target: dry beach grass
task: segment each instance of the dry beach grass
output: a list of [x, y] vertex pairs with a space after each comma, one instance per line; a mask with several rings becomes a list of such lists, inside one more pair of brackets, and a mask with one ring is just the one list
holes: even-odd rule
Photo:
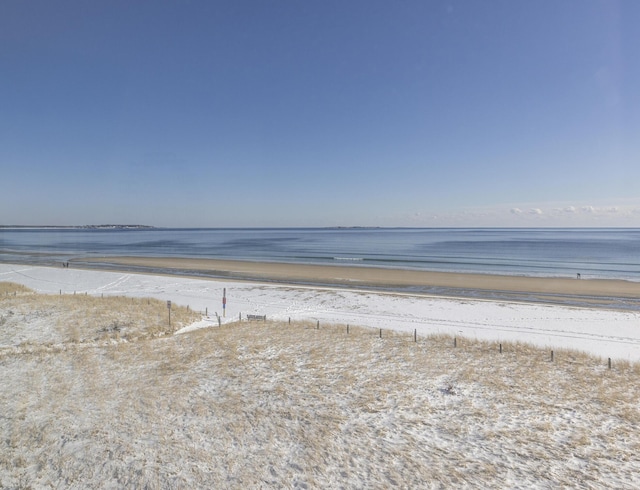
[[[415, 339], [410, 335], [349, 326], [300, 323], [245, 322], [173, 335], [166, 325], [166, 304], [144, 299], [93, 298], [77, 295], [37, 295], [19, 286], [0, 285], [0, 371], [3, 380], [0, 414], [0, 487], [185, 488], [346, 488], [537, 487], [633, 488], [640, 485], [640, 444], [639, 365], [616, 362], [610, 371], [604, 360], [569, 351], [556, 352], [552, 363], [548, 352], [525, 344], [504, 344], [500, 355], [497, 344], [461, 339], [439, 336]], [[200, 315], [175, 307], [175, 326], [192, 322]], [[114, 322], [122, 326], [120, 331], [108, 331]], [[97, 309], [104, 302], [107, 311]]]
[[[80, 294], [41, 295], [35, 293], [22, 285], [11, 283], [0, 283], [0, 295], [4, 306], [0, 322], [3, 328], [0, 332], [0, 345], [19, 345], [31, 342], [45, 344], [97, 341], [107, 339], [120, 339], [131, 340], [169, 334], [180, 328], [197, 320], [201, 315], [184, 307], [174, 306], [171, 312], [171, 325], [169, 325], [169, 317], [166, 303], [157, 299], [116, 296], [97, 297]], [[19, 328], [23, 325], [31, 325], [29, 329]]]

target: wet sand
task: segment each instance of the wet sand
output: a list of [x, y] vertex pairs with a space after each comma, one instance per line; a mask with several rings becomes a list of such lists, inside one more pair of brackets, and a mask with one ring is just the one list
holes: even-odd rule
[[298, 284], [350, 286], [356, 288], [378, 288], [416, 291], [456, 295], [456, 292], [477, 292], [479, 297], [491, 297], [490, 292], [498, 292], [507, 297], [511, 295], [522, 297], [531, 295], [544, 302], [547, 296], [557, 303], [560, 298], [578, 297], [587, 302], [592, 301], [599, 303], [605, 298], [626, 298], [640, 301], [640, 283], [621, 280], [510, 276], [484, 274], [437, 272], [337, 265], [316, 265], [207, 259], [130, 257], [109, 257], [105, 258], [78, 259], [75, 264], [87, 267], [98, 266], [113, 269], [186, 275], [196, 275], [228, 279]]

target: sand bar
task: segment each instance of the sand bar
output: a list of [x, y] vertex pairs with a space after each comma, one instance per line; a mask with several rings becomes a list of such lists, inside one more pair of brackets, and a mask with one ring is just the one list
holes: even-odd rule
[[358, 288], [376, 287], [395, 289], [413, 288], [450, 294], [462, 291], [497, 292], [519, 294], [531, 294], [543, 299], [545, 295], [564, 297], [596, 298], [626, 298], [640, 300], [640, 283], [622, 280], [511, 276], [469, 273], [454, 273], [336, 265], [321, 265], [183, 258], [118, 257], [78, 259], [77, 266], [108, 265], [111, 269], [150, 271], [178, 274], [196, 274], [218, 278], [298, 284], [337, 285]]

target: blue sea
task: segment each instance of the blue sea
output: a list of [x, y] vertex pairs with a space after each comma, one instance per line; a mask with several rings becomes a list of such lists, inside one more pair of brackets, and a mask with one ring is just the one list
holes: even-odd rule
[[298, 228], [276, 229], [179, 229], [157, 228], [132, 229], [40, 228], [0, 228], [0, 262], [56, 265], [66, 260], [100, 256], [132, 256], [210, 258], [316, 264], [337, 264], [437, 271], [468, 272], [532, 276], [576, 277], [578, 273], [584, 278], [612, 278], [640, 281], [640, 229], [618, 228], [523, 229], [379, 228]]

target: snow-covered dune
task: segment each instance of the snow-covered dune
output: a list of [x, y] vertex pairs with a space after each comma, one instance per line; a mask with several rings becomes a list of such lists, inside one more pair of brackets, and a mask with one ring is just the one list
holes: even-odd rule
[[[44, 293], [87, 293], [91, 295], [124, 295], [138, 297], [152, 297], [177, 303], [206, 313], [213, 318], [217, 312], [223, 322], [237, 321], [239, 315], [258, 314], [276, 320], [309, 320], [324, 323], [348, 324], [411, 332], [417, 331], [418, 335], [442, 333], [484, 340], [528, 342], [542, 347], [578, 349], [601, 357], [640, 361], [640, 312], [634, 312], [540, 304], [446, 298], [394, 293], [381, 293], [333, 288], [270, 285], [256, 283], [209, 280], [167, 276], [0, 264], [0, 281], [12, 281]], [[226, 291], [226, 309], [222, 307], [223, 291]], [[211, 320], [203, 322], [202, 327], [215, 323]]]

